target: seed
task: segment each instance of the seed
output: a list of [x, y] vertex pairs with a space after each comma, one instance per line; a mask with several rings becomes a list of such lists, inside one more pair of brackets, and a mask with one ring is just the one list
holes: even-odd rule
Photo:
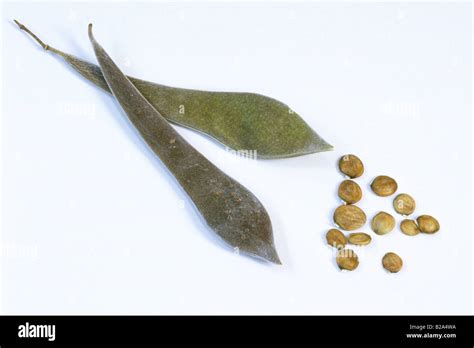
[[392, 252], [390, 252], [385, 254], [382, 260], [383, 267], [389, 271], [393, 273], [396, 273], [400, 271], [403, 265], [403, 262], [401, 258], [396, 254]]
[[404, 219], [400, 224], [400, 228], [403, 233], [409, 236], [414, 236], [420, 233], [418, 226], [414, 220], [406, 219]]
[[356, 245], [360, 245], [360, 246], [364, 245], [368, 245], [371, 241], [371, 236], [365, 233], [351, 233], [348, 239], [350, 244]]
[[[323, 139], [295, 112], [282, 102], [259, 94], [249, 93], [242, 93], [201, 91], [171, 87], [130, 77], [128, 77], [145, 98], [166, 118], [175, 124], [194, 129], [215, 139], [241, 154], [241, 149], [249, 149], [250, 153], [245, 156], [254, 156], [258, 158], [277, 158], [290, 157], [319, 152], [333, 150], [332, 146]], [[33, 37], [44, 49], [57, 55], [64, 59], [66, 63], [81, 75], [100, 88], [111, 93], [110, 89], [99, 66], [80, 59], [45, 44], [21, 23], [15, 21], [21, 29]]]
[[409, 215], [413, 213], [415, 209], [416, 205], [415, 200], [409, 195], [403, 193], [396, 196], [393, 202], [393, 205], [396, 212], [402, 215]]
[[440, 228], [439, 222], [433, 217], [428, 215], [422, 215], [417, 218], [417, 220], [420, 231], [424, 233], [431, 234], [438, 232]]
[[384, 235], [392, 231], [395, 226], [395, 220], [393, 216], [385, 212], [380, 212], [374, 216], [371, 223], [371, 227], [374, 232], [379, 235]]
[[351, 230], [355, 230], [361, 227], [365, 224], [366, 220], [366, 214], [358, 207], [354, 205], [340, 205], [335, 211], [333, 217], [335, 223], [343, 229], [351, 231]]
[[[111, 59], [110, 57], [94, 38], [92, 32], [92, 24], [89, 24], [89, 38], [103, 74], [116, 100], [145, 141], [174, 176], [193, 202], [195, 206], [209, 227], [230, 246], [248, 254], [276, 263], [281, 265], [274, 244], [270, 217], [261, 203], [249, 190], [223, 172], [187, 142], [149, 102], [136, 88]], [[169, 149], [168, 144], [171, 138], [175, 139], [175, 148]], [[216, 187], [223, 191], [223, 196], [210, 195], [216, 191]], [[230, 212], [238, 212], [238, 218], [230, 218]], [[243, 198], [239, 203], [229, 197], [233, 196]]]
[[387, 176], [381, 175], [383, 176], [377, 176], [373, 181], [371, 185], [373, 192], [379, 196], [386, 197], [384, 196], [389, 196], [396, 192], [398, 186], [396, 182], [393, 178]]
[[338, 265], [341, 270], [347, 270], [351, 271], [357, 268], [359, 264], [359, 262], [358, 257], [354, 251], [350, 249], [344, 249], [339, 251], [337, 257], [336, 256], [336, 261]]
[[347, 154], [347, 155], [342, 156], [340, 160], [339, 161], [339, 168], [341, 172], [345, 174], [351, 178], [355, 178], [359, 177], [363, 174], [364, 170], [364, 167], [362, 161], [356, 156], [351, 154]]
[[355, 182], [351, 180], [344, 180], [340, 185], [338, 191], [338, 196], [344, 201], [349, 204], [352, 204], [358, 202], [362, 197], [362, 191], [359, 185]]
[[331, 229], [327, 232], [326, 237], [328, 244], [339, 249], [340, 249], [344, 248], [347, 242], [346, 239], [345, 235], [339, 230], [335, 229]]

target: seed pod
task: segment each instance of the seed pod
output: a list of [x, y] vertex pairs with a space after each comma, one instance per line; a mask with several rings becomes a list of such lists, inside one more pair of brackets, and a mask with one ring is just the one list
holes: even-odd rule
[[398, 186], [396, 182], [393, 178], [387, 176], [381, 175], [383, 176], [377, 176], [373, 181], [371, 185], [373, 192], [379, 196], [386, 197], [384, 196], [389, 196], [396, 192]]
[[89, 37], [102, 72], [109, 87], [118, 103], [150, 148], [160, 159], [188, 195], [209, 227], [214, 232], [233, 248], [237, 248], [240, 252], [264, 259], [277, 264], [281, 264], [275, 248], [270, 217], [261, 203], [251, 192], [219, 169], [186, 141], [147, 100], [121, 71], [102, 47], [93, 37], [92, 24], [89, 24]]
[[371, 236], [365, 233], [351, 233], [348, 239], [350, 244], [362, 246], [364, 245], [368, 245], [371, 241]]
[[393, 216], [385, 212], [380, 212], [374, 216], [371, 223], [371, 227], [374, 232], [379, 235], [384, 235], [392, 231], [395, 226], [395, 220]]
[[366, 214], [358, 207], [354, 205], [340, 205], [335, 211], [333, 217], [335, 223], [343, 229], [350, 231], [358, 229], [364, 225], [366, 221]]
[[354, 251], [350, 249], [344, 249], [339, 251], [337, 257], [336, 256], [336, 261], [338, 265], [341, 270], [347, 270], [351, 271], [357, 268], [359, 264], [359, 262], [358, 257]]
[[363, 174], [364, 170], [364, 167], [362, 161], [356, 156], [351, 154], [347, 154], [347, 155], [342, 156], [340, 160], [339, 161], [339, 167], [340, 171], [351, 178], [355, 178], [359, 177]]
[[351, 180], [344, 180], [340, 185], [338, 191], [338, 196], [344, 201], [349, 204], [353, 204], [359, 201], [362, 197], [362, 191], [359, 185], [355, 182]]
[[[249, 156], [260, 158], [284, 158], [331, 150], [334, 148], [323, 139], [295, 112], [288, 105], [269, 97], [254, 93], [214, 92], [171, 87], [127, 76], [128, 78], [153, 107], [164, 117], [175, 124], [197, 130], [199, 134], [205, 134], [241, 154], [242, 148], [250, 152]], [[19, 28], [29, 34], [46, 50], [64, 59], [67, 64], [88, 80], [105, 91], [112, 93], [99, 66], [95, 65], [54, 48], [44, 43], [24, 25], [15, 20]]]
[[339, 230], [335, 229], [330, 229], [327, 233], [326, 235], [327, 243], [332, 246], [338, 249], [343, 249], [345, 246], [347, 242], [345, 235]]
[[393, 202], [393, 205], [396, 212], [402, 215], [409, 215], [413, 213], [415, 209], [416, 205], [415, 201], [410, 195], [406, 194], [403, 193], [396, 196]]
[[422, 215], [417, 218], [417, 220], [420, 231], [424, 233], [431, 234], [438, 232], [440, 228], [439, 222], [433, 217], [428, 215]]
[[400, 224], [400, 230], [405, 234], [409, 236], [414, 236], [420, 233], [418, 226], [414, 220], [406, 219], [404, 219]]
[[400, 271], [403, 265], [403, 262], [401, 258], [396, 254], [392, 252], [390, 252], [385, 254], [382, 260], [383, 267], [392, 273], [396, 273]]

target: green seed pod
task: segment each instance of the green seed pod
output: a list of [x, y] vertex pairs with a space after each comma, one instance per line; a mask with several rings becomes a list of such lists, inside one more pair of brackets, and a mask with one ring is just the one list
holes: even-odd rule
[[[237, 153], [242, 155], [266, 159], [291, 157], [331, 150], [334, 148], [322, 138], [295, 112], [288, 105], [269, 97], [253, 93], [220, 92], [196, 90], [166, 86], [128, 76], [129, 80], [161, 115], [175, 124], [196, 130], [201, 134], [205, 134], [223, 144]], [[105, 91], [111, 93], [100, 67], [63, 52], [44, 43], [26, 27], [15, 20], [20, 29], [26, 32], [38, 42], [44, 49], [64, 59], [67, 64], [88, 80]]]
[[439, 222], [433, 217], [428, 215], [422, 215], [417, 218], [417, 220], [420, 231], [424, 233], [431, 234], [438, 232], [440, 228]]
[[374, 232], [379, 235], [384, 235], [390, 232], [394, 229], [395, 225], [395, 220], [393, 216], [385, 212], [380, 212], [374, 216], [371, 223], [371, 227]]
[[374, 193], [379, 196], [386, 197], [384, 196], [389, 196], [395, 193], [398, 187], [397, 183], [396, 182], [393, 178], [387, 176], [381, 175], [383, 176], [377, 176], [373, 181], [371, 185], [371, 187]]
[[349, 204], [353, 204], [359, 202], [362, 197], [362, 191], [359, 185], [355, 182], [351, 180], [344, 180], [340, 185], [338, 189], [338, 196], [344, 201]]
[[262, 204], [250, 191], [219, 169], [186, 141], [147, 100], [121, 71], [102, 47], [93, 37], [92, 24], [89, 24], [89, 37], [102, 72], [109, 87], [118, 103], [149, 147], [160, 159], [191, 199], [210, 229], [232, 247], [242, 252], [281, 265], [274, 243], [270, 218]]
[[359, 177], [363, 174], [364, 170], [364, 167], [362, 161], [356, 156], [351, 154], [347, 154], [347, 155], [342, 156], [339, 161], [339, 167], [340, 171], [351, 178], [355, 178]]
[[406, 194], [402, 193], [404, 194], [400, 194], [395, 197], [393, 202], [393, 206], [396, 212], [402, 215], [409, 215], [413, 213], [415, 209], [416, 205], [415, 201], [410, 195]]

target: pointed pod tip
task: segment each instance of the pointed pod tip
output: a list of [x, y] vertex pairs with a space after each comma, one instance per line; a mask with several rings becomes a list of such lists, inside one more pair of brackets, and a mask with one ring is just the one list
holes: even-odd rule
[[278, 257], [277, 259], [270, 261], [277, 265], [282, 265], [282, 263], [280, 259]]
[[322, 146], [322, 151], [332, 151], [334, 150], [334, 146], [331, 145], [327, 143], [326, 142], [324, 146]]
[[313, 144], [314, 149], [318, 152], [330, 151], [334, 150], [334, 147], [316, 133], [314, 133]]
[[335, 147], [328, 143], [324, 140], [320, 138], [317, 142], [313, 143], [313, 149], [316, 154], [318, 152], [333, 151]]
[[271, 262], [277, 265], [282, 265], [282, 263], [276, 251], [275, 250], [274, 255], [271, 259], [268, 260]]
[[282, 265], [282, 263], [277, 254], [275, 253], [276, 254], [272, 257], [266, 257], [265, 259], [270, 262], [277, 265]]
[[263, 250], [259, 250], [258, 256], [268, 261], [278, 265], [282, 265], [282, 263], [274, 246], [272, 245], [267, 247]]
[[267, 241], [264, 243], [260, 243], [257, 245], [252, 245], [249, 249], [248, 246], [243, 248], [233, 246], [234, 250], [236, 248], [243, 253], [247, 255], [252, 257], [279, 265], [283, 265], [279, 257], [275, 247], [272, 241]]

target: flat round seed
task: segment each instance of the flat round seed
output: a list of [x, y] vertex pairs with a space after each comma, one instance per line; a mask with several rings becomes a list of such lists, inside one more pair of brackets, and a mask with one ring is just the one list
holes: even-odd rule
[[359, 201], [362, 197], [362, 191], [359, 185], [355, 182], [351, 180], [344, 180], [340, 185], [338, 189], [338, 196], [344, 201], [349, 204], [353, 204]]
[[398, 195], [394, 198], [393, 205], [396, 212], [402, 215], [409, 215], [413, 213], [415, 209], [416, 205], [415, 201], [410, 195], [402, 193]]
[[327, 233], [326, 235], [327, 243], [332, 246], [338, 249], [343, 249], [345, 246], [347, 242], [345, 235], [339, 230], [335, 229], [330, 229]]
[[336, 256], [336, 261], [338, 265], [341, 270], [347, 270], [351, 271], [357, 268], [359, 264], [359, 262], [358, 257], [354, 251], [350, 249], [344, 249], [339, 251], [337, 257]]
[[440, 228], [439, 222], [433, 217], [428, 215], [422, 215], [417, 218], [417, 220], [420, 231], [424, 233], [431, 234], [438, 232]]
[[364, 225], [366, 221], [366, 214], [358, 207], [354, 205], [340, 205], [335, 211], [333, 217], [335, 223], [343, 229], [350, 231], [358, 229]]
[[392, 252], [390, 252], [385, 254], [382, 260], [383, 267], [392, 273], [396, 273], [400, 271], [403, 266], [403, 262], [401, 258], [396, 254]]
[[368, 245], [371, 241], [371, 236], [365, 233], [350, 233], [348, 239], [350, 244], [362, 246], [364, 245]]
[[355, 178], [359, 177], [363, 174], [364, 170], [364, 167], [362, 161], [356, 156], [351, 154], [347, 154], [347, 155], [342, 156], [339, 161], [339, 167], [340, 171], [351, 178]]
[[409, 236], [414, 236], [420, 233], [418, 226], [414, 220], [406, 219], [405, 219], [401, 221], [400, 226], [400, 230], [405, 234]]
[[371, 185], [373, 192], [379, 196], [386, 197], [384, 196], [389, 196], [396, 192], [398, 186], [396, 182], [393, 178], [387, 176], [381, 175], [383, 176], [377, 176], [373, 181]]
[[392, 231], [394, 229], [395, 225], [395, 220], [393, 216], [385, 212], [380, 212], [374, 216], [371, 223], [371, 227], [374, 232], [379, 235], [383, 235], [388, 233]]

